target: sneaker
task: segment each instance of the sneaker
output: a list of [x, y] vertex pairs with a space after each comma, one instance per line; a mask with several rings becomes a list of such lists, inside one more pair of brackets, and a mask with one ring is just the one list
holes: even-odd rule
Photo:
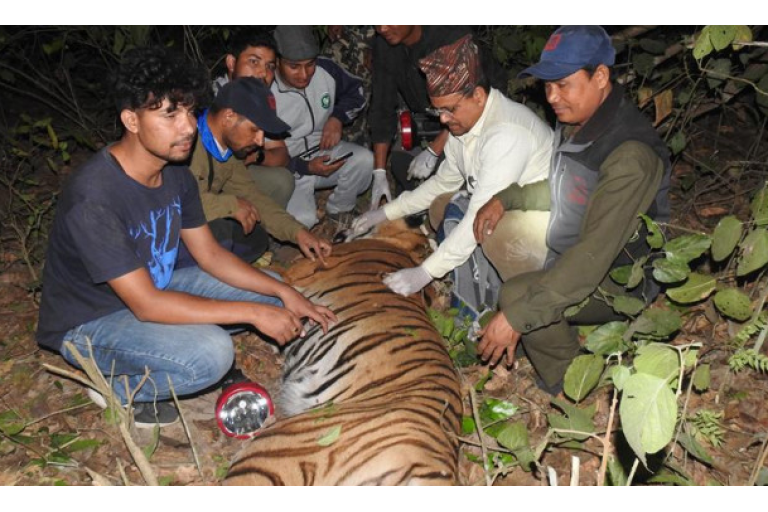
[[165, 402], [145, 403], [141, 403], [135, 404], [133, 413], [134, 423], [137, 428], [152, 428], [156, 425], [163, 427], [176, 423], [179, 419], [179, 415], [178, 411], [172, 402], [164, 401]]
[[[156, 424], [162, 427], [176, 423], [179, 418], [178, 412], [174, 405], [170, 402], [158, 402], [156, 403], [139, 403], [134, 405], [134, 423], [137, 428], [153, 428]], [[107, 409], [107, 402], [103, 395], [90, 388], [86, 391], [88, 396], [100, 409]]]

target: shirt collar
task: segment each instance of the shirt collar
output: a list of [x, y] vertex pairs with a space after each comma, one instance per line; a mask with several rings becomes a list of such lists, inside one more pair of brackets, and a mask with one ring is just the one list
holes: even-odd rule
[[496, 90], [491, 88], [489, 91], [488, 97], [482, 113], [480, 117], [473, 127], [468, 132], [463, 135], [455, 137], [458, 139], [464, 144], [470, 140], [479, 137], [482, 133], [484, 124], [496, 100]]

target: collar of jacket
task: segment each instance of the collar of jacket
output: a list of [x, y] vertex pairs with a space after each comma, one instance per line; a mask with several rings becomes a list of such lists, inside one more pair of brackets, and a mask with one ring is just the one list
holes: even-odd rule
[[619, 112], [619, 108], [624, 96], [624, 89], [622, 85], [614, 83], [611, 91], [605, 101], [600, 105], [595, 113], [579, 131], [573, 136], [572, 143], [580, 145], [588, 144], [600, 138], [611, 125], [613, 120]]
[[210, 129], [207, 120], [209, 111], [207, 108], [198, 119], [198, 131], [202, 144], [210, 155], [219, 162], [224, 163], [232, 156], [232, 151], [228, 148], [223, 154], [220, 150], [219, 145], [212, 133]]
[[484, 124], [496, 100], [497, 93], [495, 89], [490, 88], [487, 100], [482, 113], [473, 127], [465, 134], [455, 137], [465, 145], [470, 140], [481, 136]]
[[302, 89], [298, 89], [290, 86], [283, 81], [279, 75], [279, 72], [275, 72], [274, 84], [278, 92], [282, 93], [291, 92], [295, 92], [305, 94], [306, 89], [308, 89], [312, 84], [313, 79], [314, 81], [314, 76], [306, 88]]

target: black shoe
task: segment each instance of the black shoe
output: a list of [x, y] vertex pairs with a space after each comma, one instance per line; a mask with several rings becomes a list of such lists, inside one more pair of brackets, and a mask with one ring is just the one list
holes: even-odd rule
[[176, 423], [179, 419], [179, 415], [178, 411], [172, 402], [164, 401], [166, 402], [146, 403], [138, 403], [134, 405], [133, 415], [134, 419], [134, 423], [137, 428], [152, 428], [156, 425], [163, 427]]
[[223, 378], [221, 381], [221, 387], [222, 389], [226, 388], [231, 385], [246, 381], [249, 380], [248, 379], [241, 370], [233, 365], [233, 366]]

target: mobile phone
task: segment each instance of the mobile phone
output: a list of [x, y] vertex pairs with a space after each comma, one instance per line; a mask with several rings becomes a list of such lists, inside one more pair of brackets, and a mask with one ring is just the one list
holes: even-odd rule
[[347, 159], [353, 155], [352, 151], [349, 152], [344, 154], [336, 158], [324, 163], [326, 165], [333, 165], [339, 162], [343, 161]]

